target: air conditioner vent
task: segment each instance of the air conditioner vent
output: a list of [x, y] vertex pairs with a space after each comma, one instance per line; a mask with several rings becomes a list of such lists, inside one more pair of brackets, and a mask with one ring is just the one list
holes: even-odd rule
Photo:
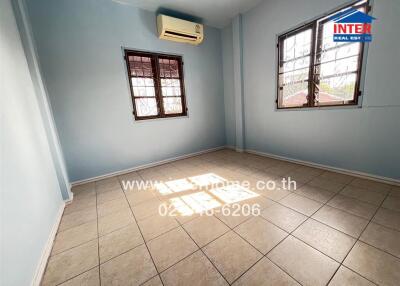
[[164, 15], [157, 15], [157, 25], [159, 38], [162, 39], [179, 42], [192, 44], [196, 45], [200, 44], [203, 40], [204, 36], [203, 31], [203, 25], [196, 23], [176, 18], [171, 17]]

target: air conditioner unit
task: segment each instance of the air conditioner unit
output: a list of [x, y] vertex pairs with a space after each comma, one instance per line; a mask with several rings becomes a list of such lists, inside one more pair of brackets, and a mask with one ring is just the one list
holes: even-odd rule
[[203, 25], [196, 23], [172, 17], [161, 14], [157, 16], [157, 25], [159, 38], [162, 39], [196, 45], [200, 44], [203, 40], [204, 36], [203, 29]]

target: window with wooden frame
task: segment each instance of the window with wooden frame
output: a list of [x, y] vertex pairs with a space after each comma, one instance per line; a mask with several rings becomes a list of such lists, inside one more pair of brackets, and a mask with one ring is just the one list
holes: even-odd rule
[[338, 13], [343, 12], [351, 8], [359, 10], [365, 13], [369, 12], [368, 0], [364, 0], [340, 9], [286, 33], [278, 36], [278, 76], [277, 109], [324, 107], [322, 106], [336, 106], [357, 105], [359, 96], [361, 95], [360, 84], [364, 47], [364, 43], [356, 42], [333, 42], [333, 22], [330, 18]]
[[136, 120], [150, 119], [183, 116], [187, 115], [183, 74], [183, 62], [181, 56], [152, 53], [129, 50], [125, 50], [125, 56], [133, 105], [133, 112]]

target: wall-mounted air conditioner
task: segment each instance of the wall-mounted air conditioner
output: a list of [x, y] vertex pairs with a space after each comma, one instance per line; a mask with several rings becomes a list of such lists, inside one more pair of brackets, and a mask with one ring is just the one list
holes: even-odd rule
[[200, 44], [204, 38], [203, 25], [196, 23], [172, 17], [161, 14], [157, 16], [157, 25], [159, 38], [162, 39], [196, 45]]

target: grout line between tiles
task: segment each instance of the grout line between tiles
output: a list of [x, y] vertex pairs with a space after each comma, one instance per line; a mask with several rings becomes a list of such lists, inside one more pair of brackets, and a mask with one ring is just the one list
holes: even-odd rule
[[[368, 222], [360, 233], [356, 241], [350, 249], [344, 258], [338, 269], [336, 270], [328, 282], [328, 285], [330, 282], [336, 274], [338, 270], [343, 264], [348, 256], [351, 252], [356, 244], [359, 242], [362, 235], [375, 216], [379, 210], [381, 206], [388, 196], [389, 194], [390, 193], [386, 194], [385, 198], [378, 207], [375, 211], [373, 215], [371, 217]], [[361, 276], [363, 276], [363, 275], [355, 270], [348, 267], [350, 269]], [[369, 280], [368, 278], [367, 280]]]
[[[130, 204], [124, 191], [123, 191], [125, 198], [128, 202], [128, 204], [134, 219], [141, 235], [147, 250], [152, 261], [154, 267], [158, 275], [160, 274], [160, 273], [157, 268], [151, 253], [149, 249], [139, 225], [135, 215]], [[118, 181], [122, 189], [121, 183], [118, 179]], [[162, 285], [164, 285], [163, 281], [161, 279]], [[143, 179], [141, 175], [138, 173], [139, 176]]]
[[56, 286], [61, 285], [81, 275], [94, 269], [100, 266], [98, 265], [97, 265], [93, 267], [72, 277], [60, 283], [54, 285]]
[[[270, 253], [282, 243], [289, 237], [291, 236], [297, 239], [296, 237], [291, 234], [293, 233], [299, 228], [307, 221], [317, 212], [329, 202], [334, 196], [333, 197], [323, 204], [315, 211], [310, 216], [306, 216], [307, 218], [295, 228], [291, 231], [290, 231], [288, 236], [287, 236], [277, 244], [270, 250], [264, 255], [266, 257], [273, 263], [277, 266], [288, 275], [291, 277], [300, 284], [302, 284], [291, 276], [288, 272], [283, 269], [273, 261], [269, 258], [268, 258], [268, 254]], [[326, 256], [328, 256], [317, 249], [313, 247], [311, 247], [315, 250], [321, 253]], [[339, 265], [338, 269], [340, 267], [340, 263]], [[304, 243], [301, 239], [300, 241], [301, 241]], [[334, 274], [335, 274], [337, 270], [336, 270]], [[333, 274], [332, 278], [334, 276]], [[343, 188], [345, 187], [344, 185]]]
[[[351, 184], [351, 183], [354, 179], [353, 180], [346, 183], [339, 192], [333, 192], [336, 194], [331, 198], [327, 201], [328, 202], [322, 204], [314, 213], [309, 216], [305, 215], [306, 217], [306, 219], [302, 223], [289, 233], [289, 235], [287, 236], [273, 248], [273, 249], [278, 246], [281, 242], [285, 240], [290, 236], [295, 237], [291, 234], [295, 231], [302, 225], [307, 221], [310, 219], [314, 219], [311, 217], [324, 206], [332, 199], [343, 190], [344, 187]], [[343, 260], [344, 261], [349, 254], [352, 249], [357, 242], [360, 241], [359, 239], [365, 230], [372, 221], [372, 220], [376, 214], [382, 206], [383, 200], [381, 204], [376, 210], [373, 216], [372, 216], [367, 224], [357, 239], [355, 243], [351, 249], [349, 251], [346, 256]], [[138, 221], [133, 213], [132, 207], [128, 200], [129, 207], [139, 228], [141, 234], [144, 242], [148, 250], [149, 254], [152, 259], [154, 266], [156, 265], [155, 264], [142, 233], [138, 224]], [[144, 283], [152, 279], [156, 276], [160, 276], [160, 280], [163, 282], [161, 278], [160, 274], [189, 256], [193, 254], [192, 252], [191, 254], [179, 261], [174, 264], [161, 272], [158, 271], [157, 267], [154, 268], [156, 268], [157, 274], [146, 281], [142, 283]], [[257, 263], [264, 257], [265, 257], [270, 260], [267, 256], [267, 255], [272, 249], [268, 252], [268, 253], [264, 255], [258, 260], [249, 268], [240, 275], [236, 280], [231, 283], [233, 283], [243, 275], [247, 272]], [[303, 215], [305, 214], [303, 214], [289, 207], [285, 206], [279, 202], [281, 200], [274, 200], [268, 197], [262, 196], [269, 199], [283, 206]], [[244, 223], [249, 220], [245, 220], [234, 227], [232, 228], [228, 226], [228, 228], [237, 234], [243, 239], [247, 242], [249, 242], [248, 241], [239, 235], [234, 229], [236, 227]], [[194, 242], [198, 247], [198, 245], [197, 244], [189, 234], [183, 226], [186, 222], [182, 223], [178, 220], [177, 219], [178, 223], [182, 228], [189, 236]], [[321, 172], [321, 173], [315, 176], [314, 176], [304, 184], [301, 186], [305, 185], [316, 178], [321, 176], [324, 172]], [[219, 157], [214, 160], [204, 160], [200, 157], [203, 161], [207, 162], [207, 164], [213, 164], [213, 162], [218, 162]], [[203, 248], [207, 245], [211, 243], [225, 234], [226, 234], [226, 232], [205, 245], [204, 244]], [[340, 267], [341, 266], [348, 268], [340, 263], [340, 264], [338, 268], [332, 276], [330, 280], [329, 281], [333, 278], [337, 271]], [[227, 168], [228, 170], [242, 174], [244, 174], [245, 173]], [[313, 199], [302, 195], [303, 194], [296, 194], [312, 200], [317, 201]], [[340, 209], [339, 210], [350, 214], [354, 216], [360, 217], [360, 216], [355, 215]], [[96, 213], [97, 211], [97, 191], [96, 193]], [[337, 230], [333, 227], [328, 225], [324, 223], [320, 222], [321, 223], [330, 227], [331, 228]], [[199, 248], [207, 258], [209, 261], [209, 259], [202, 250], [203, 249], [199, 247]], [[385, 197], [385, 199], [388, 197], [391, 192], [388, 192]], [[171, 166], [173, 166], [179, 169], [183, 170], [182, 168], [176, 167], [176, 166], [172, 164]], [[333, 180], [323, 178], [326, 180], [334, 182], [333, 181]], [[216, 167], [220, 168], [218, 164], [214, 164]], [[125, 192], [124, 191], [125, 198], [127, 201], [127, 197]], [[309, 246], [316, 250], [322, 253], [322, 252], [318, 250], [311, 246]], [[294, 168], [293, 170], [289, 170], [288, 172], [294, 172]], [[258, 251], [251, 243], [250, 245]], [[138, 175], [142, 177], [143, 180], [143, 177], [139, 173], [138, 171]], [[268, 221], [267, 219], [261, 216], [260, 217]], [[218, 273], [220, 271], [215, 267], [214, 263], [213, 266], [217, 269]], [[226, 280], [224, 276], [220, 273], [222, 277]], [[361, 275], [353, 270], [350, 270], [358, 274]], [[100, 275], [100, 266], [99, 268], [99, 277]], [[302, 241], [304, 244], [305, 242], [300, 239], [298, 240]], [[245, 171], [246, 175], [250, 175]], [[338, 230], [337, 231], [343, 233], [342, 231]], [[97, 226], [98, 224], [98, 217], [97, 219]], [[382, 224], [376, 223], [380, 226]], [[269, 221], [271, 223], [276, 226], [275, 224]], [[220, 167], [224, 169], [226, 167]], [[320, 189], [324, 190], [326, 189], [321, 188]], [[397, 231], [399, 230], [394, 229], [393, 230]], [[99, 235], [98, 233], [98, 238], [96, 239], [99, 239]], [[89, 271], [88, 269], [84, 272]], [[337, 209], [338, 208], [332, 207], [333, 208]], [[219, 218], [215, 216], [217, 218], [221, 221]], [[361, 218], [365, 219], [366, 218], [362, 217]], [[227, 224], [222, 221], [222, 223]], [[263, 169], [258, 169], [261, 170], [265, 170]], [[283, 229], [278, 226], [280, 229]], [[276, 265], [273, 261], [270, 262], [274, 263]], [[255, 168], [253, 169], [257, 169], [259, 168]], [[281, 176], [283, 175], [279, 175], [277, 176]], [[294, 193], [296, 192], [292, 192], [290, 193]], [[289, 196], [290, 194], [286, 195]], [[326, 254], [323, 255], [327, 256]], [[114, 256], [112, 259], [115, 258]], [[100, 255], [99, 252], [98, 255]], [[272, 165], [271, 168], [273, 167]], [[297, 237], [295, 238], [298, 239]], [[280, 268], [278, 265], [277, 266]], [[291, 277], [289, 274], [288, 275]]]
[[[192, 237], [189, 233], [183, 226], [184, 222], [182, 225], [179, 221], [177, 222], [181, 225], [180, 226], [184, 231], [196, 245], [203, 254], [221, 276], [228, 284], [229, 286], [230, 284], [226, 278], [225, 277], [211, 260], [206, 254], [203, 249], [203, 248], [224, 235], [229, 232], [229, 230], [225, 232], [216, 238], [204, 245], [205, 246], [200, 247], [197, 243]], [[199, 218], [194, 218], [197, 219]]]

